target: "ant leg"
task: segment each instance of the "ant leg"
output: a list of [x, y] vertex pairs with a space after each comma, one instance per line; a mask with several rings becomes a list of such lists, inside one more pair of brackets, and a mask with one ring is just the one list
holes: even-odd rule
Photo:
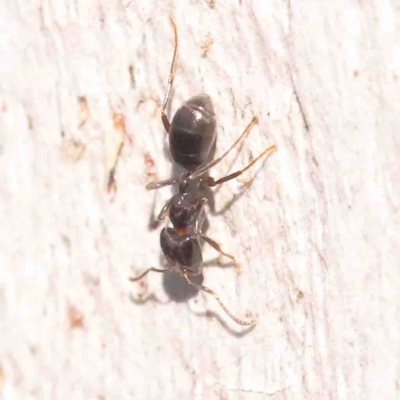
[[221, 248], [221, 247], [217, 242], [210, 238], [202, 234], [200, 234], [200, 237], [205, 241], [217, 251], [221, 254], [229, 258], [233, 261], [235, 265], [237, 264], [236, 261], [235, 257], [229, 254], [224, 252]]
[[173, 196], [170, 200], [169, 199], [165, 205], [164, 205], [157, 218], [158, 221], [162, 221], [166, 216], [170, 208], [173, 198]]
[[266, 154], [271, 151], [276, 150], [276, 147], [277, 146], [273, 145], [267, 148], [259, 155], [244, 168], [241, 170], [235, 172], [219, 179], [215, 180], [211, 177], [207, 177], [206, 181], [207, 185], [211, 186], [215, 186], [219, 184], [221, 184], [235, 178], [240, 175], [247, 170], [252, 166], [261, 158]]
[[233, 255], [224, 252], [221, 247], [220, 244], [215, 241], [209, 237], [206, 236], [200, 233], [200, 237], [217, 251], [221, 254], [231, 259], [235, 266], [236, 272], [239, 276], [242, 272], [240, 264], [238, 263]]
[[206, 198], [202, 198], [199, 202], [197, 207], [198, 207], [195, 218], [194, 229], [195, 233], [201, 235], [202, 230], [202, 226], [205, 220], [206, 215], [205, 212], [205, 204], [206, 206], [208, 200]]
[[161, 115], [162, 121], [165, 129], [169, 134], [170, 128], [170, 123], [167, 116], [165, 112], [167, 105], [170, 99], [170, 93], [172, 86], [174, 78], [174, 73], [178, 44], [178, 39], [177, 28], [174, 21], [170, 16], [170, 21], [173, 27], [174, 33], [174, 37], [175, 41], [173, 57], [171, 65], [170, 70], [167, 87], [165, 93], [162, 107], [161, 111]]
[[166, 179], [168, 180], [164, 180], [157, 182], [152, 182], [146, 185], [146, 189], [149, 190], [153, 190], [161, 188], [167, 186], [176, 184], [179, 180], [180, 179]]
[[182, 270], [182, 275], [186, 280], [188, 284], [196, 288], [197, 290], [206, 292], [214, 297], [228, 316], [237, 323], [241, 325], [248, 326], [250, 326], [256, 324], [257, 320], [256, 319], [246, 320], [240, 319], [233, 315], [220, 299], [216, 293], [212, 290], [205, 286], [198, 284], [197, 284], [189, 279], [185, 270]]
[[170, 271], [170, 269], [161, 269], [153, 268], [153, 267], [146, 270], [142, 273], [135, 277], [131, 277], [128, 279], [132, 282], [133, 282], [137, 281], [141, 279], [145, 276], [150, 272], [152, 271], [155, 272], [164, 273], [168, 271]]
[[208, 171], [214, 166], [220, 162], [243, 138], [249, 133], [251, 129], [258, 121], [258, 116], [254, 116], [251, 121], [247, 126], [244, 131], [239, 137], [231, 146], [229, 149], [224, 152], [221, 156], [210, 162], [202, 166], [193, 172], [188, 178], [192, 180], [198, 177], [199, 177]]
[[235, 257], [229, 254], [224, 252], [221, 247], [217, 242], [210, 238], [202, 234], [202, 226], [204, 222], [205, 218], [205, 206], [207, 203], [207, 198], [202, 198], [199, 202], [197, 213], [195, 218], [194, 229], [195, 233], [201, 237], [205, 241], [221, 254], [231, 259], [235, 266], [238, 276], [241, 272], [240, 265], [236, 261]]

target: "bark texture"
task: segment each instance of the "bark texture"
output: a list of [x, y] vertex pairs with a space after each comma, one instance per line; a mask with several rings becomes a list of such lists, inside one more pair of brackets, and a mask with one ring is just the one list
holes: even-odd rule
[[[120, 1], [116, 0], [34, 1], [0, 0], [0, 397], [7, 399], [347, 399], [392, 399], [399, 396], [400, 360], [399, 314], [400, 194], [400, 24], [400, 8], [390, 0], [295, 1]], [[180, 37], [175, 83], [169, 113], [170, 117], [185, 99], [203, 91], [211, 96], [218, 118], [218, 153], [230, 145], [256, 113], [260, 121], [236, 152], [213, 169], [215, 179], [245, 165], [264, 148], [275, 143], [279, 150], [238, 179], [218, 187], [208, 234], [241, 262], [242, 275], [205, 245], [204, 283], [215, 290], [236, 316], [259, 315], [256, 327], [248, 332], [229, 320], [212, 297], [189, 290], [184, 282], [171, 275], [150, 274], [140, 283], [130, 283], [127, 278], [148, 267], [161, 267], [164, 263], [159, 246], [159, 230], [149, 229], [150, 213], [159, 211], [171, 194], [171, 188], [147, 193], [145, 184], [173, 174], [159, 113], [173, 52], [173, 34], [168, 15], [175, 19]]]

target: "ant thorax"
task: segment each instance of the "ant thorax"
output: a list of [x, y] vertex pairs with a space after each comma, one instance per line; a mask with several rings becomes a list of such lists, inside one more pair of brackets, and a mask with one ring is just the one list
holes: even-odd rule
[[204, 201], [204, 197], [202, 193], [202, 180], [198, 179], [192, 180], [183, 178], [179, 184], [179, 191], [175, 194], [171, 200], [169, 214], [170, 220], [174, 228], [175, 229], [188, 234], [195, 234], [201, 227], [202, 221], [199, 221], [200, 214], [202, 209], [202, 204]]
[[169, 214], [170, 220], [175, 229], [183, 229], [187, 230], [194, 225], [195, 220], [198, 206], [197, 207], [197, 202], [193, 202], [191, 198], [193, 194], [189, 193], [182, 194], [178, 193], [173, 196], [171, 203], [170, 210]]

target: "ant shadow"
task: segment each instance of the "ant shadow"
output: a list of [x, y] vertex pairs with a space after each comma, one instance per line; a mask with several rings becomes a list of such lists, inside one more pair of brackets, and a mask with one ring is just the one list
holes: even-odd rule
[[[163, 288], [169, 299], [168, 301], [164, 302], [159, 299], [154, 293], [147, 293], [147, 287], [145, 293], [141, 293], [136, 296], [131, 295], [130, 298], [133, 303], [140, 305], [146, 304], [148, 302], [153, 302], [159, 304], [167, 304], [171, 302], [182, 303], [186, 302], [192, 298], [196, 297], [199, 291], [194, 287], [188, 284], [185, 279], [175, 272], [173, 271], [167, 271], [161, 275], [163, 275]], [[197, 284], [201, 285], [204, 279], [202, 274], [195, 277], [191, 277], [191, 280]]]
[[[182, 303], [186, 303], [191, 299], [195, 298], [199, 293], [197, 289], [187, 284], [187, 282], [178, 274], [172, 271], [163, 273], [163, 286], [169, 300], [164, 302], [159, 299], [153, 292], [145, 297], [138, 297], [136, 298], [131, 295], [129, 300], [138, 305], [143, 305], [148, 302], [152, 302], [163, 305], [167, 305], [171, 302]], [[255, 324], [244, 328], [234, 328], [219, 314], [213, 311], [207, 310], [203, 312], [195, 311], [188, 303], [188, 308], [190, 312], [201, 318], [214, 319], [228, 332], [236, 338], [242, 338], [251, 332], [255, 328]], [[202, 274], [195, 277], [191, 277], [192, 281], [198, 284], [202, 284], [204, 279]]]
[[[171, 271], [163, 274], [163, 285], [164, 289], [170, 300], [175, 302], [180, 303], [186, 302], [198, 294], [198, 290], [194, 287], [188, 284], [185, 279], [175, 272]], [[191, 280], [197, 284], [201, 285], [204, 279], [202, 274], [191, 278]]]
[[[152, 302], [163, 305], [167, 305], [171, 302], [182, 303], [186, 303], [190, 300], [198, 296], [200, 291], [194, 287], [188, 284], [186, 280], [174, 271], [168, 271], [163, 274], [163, 288], [168, 297], [168, 301], [161, 301], [154, 293], [142, 294], [136, 297], [132, 295], [130, 296], [130, 300], [137, 305], [143, 305], [148, 302]], [[240, 338], [246, 335], [254, 329], [255, 325], [249, 326], [238, 330], [229, 325], [221, 315], [212, 311], [199, 312], [193, 310], [191, 306], [188, 304], [189, 311], [202, 318], [216, 319], [223, 328], [235, 337]], [[235, 268], [237, 266], [232, 262], [228, 262], [221, 265], [220, 256], [207, 261], [202, 265], [205, 267]], [[203, 274], [189, 278], [196, 284], [202, 285], [204, 278]], [[160, 260], [161, 264], [166, 264], [166, 260]]]
[[[186, 302], [192, 298], [196, 297], [199, 292], [196, 288], [188, 284], [186, 280], [182, 276], [172, 271], [163, 274], [163, 285], [164, 289], [171, 301], [179, 303]], [[220, 257], [218, 257], [204, 262], [203, 267], [216, 267], [227, 268], [231, 267], [234, 268], [236, 267], [233, 262], [229, 262], [225, 264], [220, 264]], [[193, 282], [199, 285], [203, 285], [204, 278], [203, 274], [198, 275], [190, 278]]]

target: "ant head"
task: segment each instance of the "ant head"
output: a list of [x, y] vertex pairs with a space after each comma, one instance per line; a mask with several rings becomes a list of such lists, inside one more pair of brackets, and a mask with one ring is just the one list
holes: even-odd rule
[[160, 244], [163, 252], [168, 261], [179, 273], [186, 272], [190, 275], [195, 276], [201, 274], [202, 270], [203, 261], [200, 242], [197, 238], [183, 233], [171, 228], [165, 228], [161, 231], [160, 238]]

